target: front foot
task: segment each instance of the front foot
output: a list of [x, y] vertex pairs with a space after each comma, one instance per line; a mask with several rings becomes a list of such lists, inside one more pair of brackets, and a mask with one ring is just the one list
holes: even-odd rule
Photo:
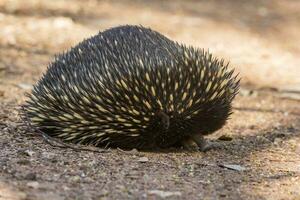
[[189, 138], [195, 142], [193, 143], [196, 143], [198, 147], [199, 151], [204, 152], [206, 152], [213, 149], [218, 149], [222, 146], [219, 143], [215, 142], [211, 142], [206, 140], [202, 135], [199, 134], [195, 135], [194, 135]]
[[218, 143], [214, 142], [205, 141], [205, 144], [201, 146], [199, 146], [199, 151], [205, 152], [216, 149], [218, 149], [222, 146]]
[[182, 143], [183, 148], [188, 151], [194, 152], [199, 151], [199, 148], [196, 142], [191, 138], [187, 138], [183, 140]]

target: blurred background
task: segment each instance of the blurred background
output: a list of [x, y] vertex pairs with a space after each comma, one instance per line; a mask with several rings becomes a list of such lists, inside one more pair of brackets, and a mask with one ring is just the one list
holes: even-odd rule
[[[181, 199], [299, 199], [300, 193], [300, 103], [300, 0], [117, 0], [0, 0], [0, 184], [0, 199], [91, 199], [96, 196], [112, 199], [139, 199], [153, 195], [162, 195], [160, 191], [167, 191]], [[230, 66], [236, 68], [242, 78], [242, 87], [233, 104], [235, 112], [224, 128], [212, 135], [210, 139], [219, 140], [224, 135], [227, 141], [223, 141], [221, 150], [211, 151], [204, 154], [200, 153], [170, 152], [165, 154], [137, 152], [129, 153], [113, 150], [104, 154], [89, 152], [79, 152], [68, 149], [53, 148], [43, 140], [20, 126], [17, 107], [26, 99], [24, 94], [30, 91], [34, 83], [39, 79], [54, 55], [67, 50], [82, 40], [111, 27], [125, 24], [139, 24], [156, 30], [173, 40], [200, 48], [209, 49], [214, 55], [230, 62]], [[219, 164], [237, 164], [237, 169], [229, 170], [219, 167]]]
[[[16, 71], [21, 72], [25, 66], [29, 66], [28, 70], [35, 70], [46, 65], [36, 55], [51, 55], [67, 49], [83, 39], [111, 27], [124, 24], [139, 24], [150, 27], [175, 40], [201, 48], [209, 49], [213, 53], [230, 61], [232, 67], [236, 67], [243, 77], [243, 84], [278, 87], [283, 85], [300, 84], [300, 0], [287, 0], [283, 1], [277, 0], [228, 0], [224, 1], [212, 0], [150, 0], [58, 0], [0, 0], [0, 50], [1, 56], [0, 67], [1, 73]], [[14, 56], [15, 48], [19, 50], [19, 54]], [[25, 56], [29, 54], [34, 54], [29, 58]], [[25, 64], [22, 68], [20, 64]]]

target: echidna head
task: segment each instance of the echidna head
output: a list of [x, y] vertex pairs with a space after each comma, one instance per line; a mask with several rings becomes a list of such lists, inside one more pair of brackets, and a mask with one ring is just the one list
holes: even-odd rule
[[207, 135], [221, 128], [226, 122], [231, 113], [231, 103], [238, 90], [239, 80], [236, 80], [237, 76], [233, 76], [233, 70], [227, 71], [228, 64], [224, 64], [223, 60], [220, 61], [212, 57], [209, 53], [191, 48], [184, 48], [183, 55], [178, 57], [177, 61], [168, 66], [154, 69], [155, 73], [159, 77], [150, 77], [149, 86], [153, 85], [153, 91], [149, 93], [156, 97], [152, 102], [152, 106], [156, 111], [152, 121], [156, 122], [152, 129], [157, 145], [165, 147], [173, 144], [181, 138], [188, 137], [195, 134]]
[[196, 115], [189, 117], [184, 117], [176, 115], [169, 113], [159, 112], [157, 120], [156, 128], [152, 129], [155, 134], [155, 139], [156, 143], [155, 145], [163, 148], [174, 145], [181, 137], [181, 139], [195, 135], [207, 135], [212, 133], [221, 128], [226, 122], [228, 116], [229, 116], [231, 108], [232, 107], [228, 106], [220, 109], [216, 107], [216, 109], [213, 108], [209, 111], [204, 111]]

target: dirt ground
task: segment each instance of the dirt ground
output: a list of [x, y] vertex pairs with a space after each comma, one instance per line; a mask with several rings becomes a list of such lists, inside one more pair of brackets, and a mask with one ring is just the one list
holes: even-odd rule
[[[0, 185], [0, 200], [46, 199], [184, 199], [300, 199], [300, 50], [300, 0], [259, 0], [197, 1], [163, 0], [148, 1], [144, 0], [122, 1], [71, 0], [67, 1], [57, 0], [0, 0]], [[242, 79], [241, 91], [234, 102], [234, 113], [225, 127], [208, 138], [217, 141], [221, 144], [221, 148], [204, 153], [200, 152], [189, 152], [178, 149], [173, 149], [163, 152], [147, 152], [112, 150], [101, 153], [65, 149], [51, 146], [40, 136], [21, 127], [17, 111], [18, 106], [26, 99], [25, 94], [39, 78], [55, 54], [68, 49], [83, 39], [107, 28], [123, 24], [140, 24], [151, 27], [174, 40], [210, 50], [213, 54], [226, 59], [240, 72]], [[227, 136], [230, 141], [217, 140], [221, 136]]]

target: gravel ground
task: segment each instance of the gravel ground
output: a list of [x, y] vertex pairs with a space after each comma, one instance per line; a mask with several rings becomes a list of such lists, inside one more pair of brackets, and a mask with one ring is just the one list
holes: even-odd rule
[[[4, 0], [0, 0], [0, 185], [0, 200], [49, 199], [280, 199], [300, 199], [300, 67], [300, 36], [300, 2], [295, 0], [243, 1], [197, 1], [193, 0], [185, 1], [176, 0], [150, 1], [141, 0], [127, 1], [88, 1]], [[179, 149], [171, 149], [161, 152], [124, 151], [116, 149], [103, 152], [79, 151], [51, 146], [39, 135], [23, 127], [19, 118], [17, 108], [26, 98], [24, 94], [28, 92], [44, 71], [54, 55], [69, 48], [85, 38], [107, 28], [122, 24], [140, 24], [151, 27], [177, 41], [208, 49], [216, 55], [231, 61], [231, 65], [239, 71], [242, 77], [242, 88], [234, 103], [234, 113], [225, 127], [208, 138], [219, 142], [221, 148], [204, 153], [183, 151]], [[230, 141], [223, 141], [222, 137]]]

